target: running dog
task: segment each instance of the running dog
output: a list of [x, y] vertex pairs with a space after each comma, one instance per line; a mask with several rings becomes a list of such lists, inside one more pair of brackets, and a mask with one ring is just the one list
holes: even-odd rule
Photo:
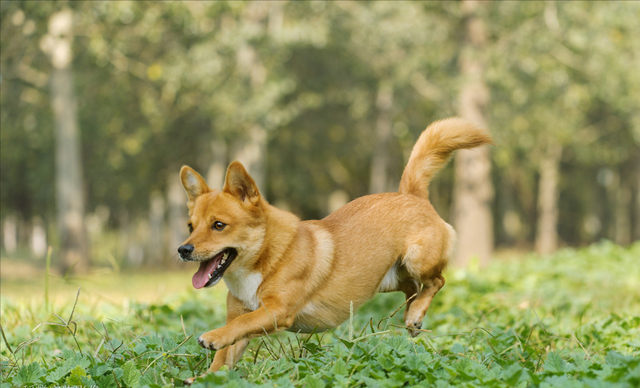
[[188, 198], [190, 236], [178, 249], [181, 260], [200, 264], [191, 281], [196, 289], [213, 286], [223, 279], [228, 289], [226, 325], [201, 335], [198, 339], [200, 346], [217, 351], [208, 372], [218, 371], [224, 364], [232, 368], [241, 357], [250, 338], [284, 330], [306, 333], [334, 328], [349, 318], [351, 303], [356, 309], [379, 292], [402, 291], [407, 298], [404, 322], [412, 336], [417, 335], [431, 301], [446, 282], [442, 274], [454, 249], [455, 233], [452, 227], [440, 218], [428, 200], [428, 183], [449, 159], [453, 151], [492, 143], [490, 136], [482, 129], [460, 118], [449, 118], [432, 124], [424, 130], [413, 149], [402, 176], [398, 192], [369, 195], [354, 200], [321, 220], [302, 221], [294, 215], [270, 205], [261, 195], [254, 181], [241, 164], [235, 161], [229, 165], [222, 191], [211, 189], [197, 172], [187, 166], [182, 167], [180, 177]]

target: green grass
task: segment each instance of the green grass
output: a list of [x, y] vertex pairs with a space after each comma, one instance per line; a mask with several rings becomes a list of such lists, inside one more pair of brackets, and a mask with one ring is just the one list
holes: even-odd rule
[[[565, 249], [550, 257], [529, 256], [500, 259], [487, 268], [474, 271], [451, 270], [446, 274], [447, 284], [436, 297], [422, 327], [430, 330], [411, 340], [401, 327], [402, 310], [389, 317], [404, 302], [401, 294], [382, 294], [355, 312], [353, 319], [333, 331], [309, 336], [286, 333], [252, 341], [244, 357], [234, 371], [221, 371], [196, 381], [193, 387], [241, 387], [259, 385], [272, 387], [369, 387], [431, 386], [438, 387], [640, 387], [640, 242], [627, 249], [606, 242], [579, 250]], [[45, 309], [43, 282], [32, 278], [20, 294], [18, 282], [2, 281], [2, 327], [6, 337], [1, 346], [1, 387], [28, 386], [169, 387], [182, 385], [182, 379], [205, 372], [213, 353], [196, 345], [197, 335], [222, 325], [225, 315], [223, 286], [198, 292], [189, 288], [190, 272], [167, 274], [134, 274], [73, 280], [83, 286], [77, 299], [74, 286], [52, 278], [52, 300], [50, 310]]]

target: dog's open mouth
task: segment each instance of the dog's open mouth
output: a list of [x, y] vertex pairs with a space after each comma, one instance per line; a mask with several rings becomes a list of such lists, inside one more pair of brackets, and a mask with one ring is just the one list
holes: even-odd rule
[[199, 289], [205, 287], [209, 287], [217, 284], [222, 277], [225, 271], [237, 255], [237, 251], [232, 248], [227, 248], [215, 256], [211, 259], [201, 262], [198, 271], [193, 275], [192, 282], [194, 288]]

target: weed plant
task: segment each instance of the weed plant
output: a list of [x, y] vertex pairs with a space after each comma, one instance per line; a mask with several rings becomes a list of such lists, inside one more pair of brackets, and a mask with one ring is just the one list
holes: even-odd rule
[[[233, 371], [223, 370], [197, 380], [193, 387], [380, 387], [422, 386], [429, 387], [640, 387], [640, 242], [625, 249], [607, 241], [581, 250], [565, 249], [549, 257], [529, 256], [497, 261], [482, 270], [448, 270], [446, 285], [434, 300], [423, 326], [426, 330], [415, 338], [409, 338], [402, 326], [403, 294], [382, 294], [352, 314], [351, 319], [335, 330], [309, 335], [286, 333], [252, 340], [244, 357]], [[210, 290], [185, 292], [153, 303], [131, 302], [123, 305], [83, 302], [81, 289], [77, 295], [70, 295], [67, 304], [50, 306], [47, 300], [27, 303], [2, 298], [1, 388], [29, 386], [150, 387], [183, 386], [182, 379], [203, 373], [211, 362], [212, 352], [201, 348], [196, 341], [197, 335], [223, 325], [225, 314], [223, 299]]]

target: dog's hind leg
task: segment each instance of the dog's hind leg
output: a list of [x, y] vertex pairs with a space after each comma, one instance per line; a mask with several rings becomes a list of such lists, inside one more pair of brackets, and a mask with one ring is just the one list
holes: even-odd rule
[[423, 320], [432, 301], [437, 292], [445, 285], [445, 278], [440, 274], [436, 276], [428, 279], [420, 280], [423, 284], [422, 289], [408, 307], [405, 313], [405, 323], [411, 336], [414, 337], [419, 334], [419, 330], [414, 329], [421, 329]]
[[420, 333], [417, 329], [421, 329], [423, 320], [432, 301], [437, 292], [444, 286], [445, 282], [442, 272], [453, 252], [453, 243], [455, 239], [455, 231], [446, 223], [445, 228], [437, 229], [431, 233], [420, 236], [407, 246], [404, 258], [404, 264], [409, 276], [416, 281], [422, 284], [422, 288], [418, 294], [407, 307], [404, 317], [409, 333], [413, 338]]
[[404, 315], [403, 320], [406, 321], [411, 305], [420, 293], [421, 289], [420, 283], [413, 279], [404, 279], [398, 284], [397, 291], [401, 291], [405, 294], [407, 302], [406, 303]]

